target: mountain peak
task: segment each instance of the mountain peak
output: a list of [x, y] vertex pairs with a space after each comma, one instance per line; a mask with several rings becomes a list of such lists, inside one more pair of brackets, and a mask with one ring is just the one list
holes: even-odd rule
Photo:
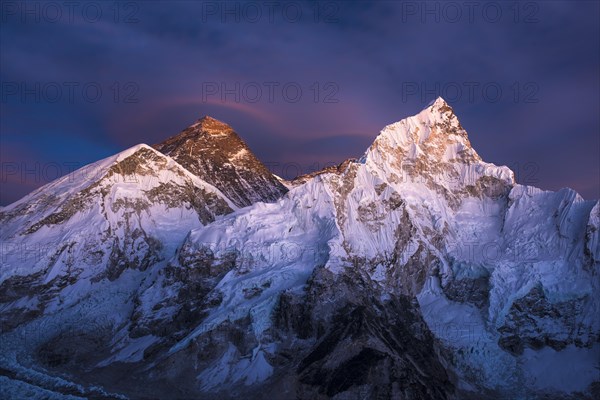
[[197, 122], [209, 121], [214, 121], [219, 122], [224, 124], [223, 122], [219, 120], [208, 115], [204, 115], [204, 116], [198, 119]]
[[430, 102], [427, 107], [420, 112], [419, 115], [427, 114], [428, 116], [432, 116], [435, 118], [428, 118], [431, 122], [435, 123], [444, 122], [462, 129], [459, 120], [451, 106], [441, 97], [437, 97], [434, 101]]
[[[373, 143], [376, 147], [384, 141], [388, 150], [395, 148], [410, 158], [417, 157], [421, 152], [428, 156], [437, 156], [439, 161], [457, 150], [468, 149], [472, 150], [466, 133], [450, 105], [441, 97], [438, 97], [417, 114], [386, 126]], [[454, 147], [450, 153], [445, 151], [449, 147]]]
[[439, 97], [417, 114], [389, 125], [384, 128], [361, 159], [370, 165], [373, 171], [379, 170], [384, 175], [392, 175], [403, 174], [402, 180], [428, 179], [448, 188], [457, 188], [467, 185], [472, 185], [480, 177], [485, 175], [497, 178], [510, 184], [514, 183], [513, 173], [507, 167], [498, 167], [485, 163], [473, 148], [464, 129], [452, 109], [443, 98]]
[[221, 190], [237, 207], [244, 207], [259, 201], [275, 201], [284, 194], [287, 190], [254, 155], [246, 144], [228, 124], [208, 116], [204, 116], [178, 134], [153, 147], [162, 153], [172, 158], [193, 174]]
[[440, 96], [437, 97], [437, 98], [429, 103], [427, 107], [428, 108], [436, 109], [451, 108], [447, 102]]
[[233, 133], [233, 128], [229, 125], [219, 120], [207, 115], [205, 115], [199, 119], [193, 124], [181, 133], [181, 134], [193, 132], [194, 133], [217, 134], [217, 135]]

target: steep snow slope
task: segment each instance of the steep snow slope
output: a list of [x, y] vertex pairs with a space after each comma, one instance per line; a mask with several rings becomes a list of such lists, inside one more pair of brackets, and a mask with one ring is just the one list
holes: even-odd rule
[[[92, 274], [92, 265], [100, 266], [109, 277], [115, 278], [126, 268], [146, 268], [152, 257], [157, 257], [163, 247], [174, 248], [182, 239], [172, 236], [178, 232], [181, 238], [191, 229], [213, 221], [215, 216], [231, 212], [235, 207], [217, 189], [196, 177], [169, 158], [142, 144], [76, 171], [45, 186], [3, 209], [0, 215], [3, 242], [14, 245], [5, 247], [1, 281], [24, 272], [31, 275], [41, 271], [48, 281], [54, 279], [74, 261], [86, 260], [84, 275]], [[27, 256], [32, 264], [24, 265], [16, 261]], [[86, 255], [75, 253], [73, 246], [83, 251]]]

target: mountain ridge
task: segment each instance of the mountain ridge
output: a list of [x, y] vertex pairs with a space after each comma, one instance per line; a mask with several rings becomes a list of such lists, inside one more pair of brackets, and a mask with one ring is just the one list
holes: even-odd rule
[[[5, 210], [0, 211], [3, 242], [23, 243], [29, 250], [39, 245], [41, 255], [33, 264], [23, 263], [17, 246], [3, 253], [0, 298], [3, 326], [0, 361], [9, 393], [17, 393], [24, 381], [31, 387], [63, 393], [65, 383], [83, 393], [92, 386], [130, 398], [262, 398], [267, 391], [275, 398], [324, 399], [384, 398], [429, 399], [500, 398], [593, 399], [600, 387], [596, 371], [600, 348], [600, 201], [586, 201], [571, 189], [552, 192], [518, 184], [509, 168], [485, 163], [472, 148], [458, 118], [443, 99], [437, 99], [420, 113], [384, 127], [361, 158], [303, 178], [273, 202], [258, 201], [240, 208], [226, 194], [248, 190], [245, 200], [276, 192], [259, 192], [227, 177], [216, 182], [223, 186], [234, 181], [234, 187], [221, 191], [169, 156], [139, 144], [146, 153], [140, 161], [101, 169], [118, 180], [101, 183], [91, 198], [92, 208], [80, 207], [61, 224], [45, 225], [32, 233], [19, 235], [36, 222], [27, 214], [11, 226]], [[185, 160], [184, 154], [202, 155], [184, 141], [228, 133], [219, 121], [204, 120], [169, 139], [183, 144], [162, 150]], [[214, 195], [215, 202], [193, 203], [208, 198], [195, 192], [163, 190], [154, 197], [156, 186], [165, 183], [204, 188]], [[36, 213], [36, 199], [54, 185], [13, 206]], [[50, 197], [48, 210], [41, 220], [69, 199]], [[139, 182], [123, 182], [129, 171], [139, 172]], [[203, 223], [198, 210], [217, 210]], [[200, 141], [205, 151], [217, 150]], [[241, 146], [224, 154], [237, 154]]]

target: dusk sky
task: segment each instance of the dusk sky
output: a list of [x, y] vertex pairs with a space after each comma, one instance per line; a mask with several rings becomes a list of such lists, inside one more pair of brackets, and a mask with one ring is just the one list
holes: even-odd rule
[[1, 101], [0, 109], [1, 205], [7, 205], [62, 174], [140, 143], [154, 144], [179, 132], [206, 114], [230, 124], [272, 171], [287, 178], [361, 155], [385, 125], [415, 114], [441, 94], [455, 110], [473, 145], [484, 160], [515, 169], [517, 181], [549, 190], [572, 187], [586, 199], [600, 198], [600, 1], [480, 2], [347, 1], [343, 2], [272, 2], [154, 1], [108, 2], [22, 2], [2, 1], [0, 49]]

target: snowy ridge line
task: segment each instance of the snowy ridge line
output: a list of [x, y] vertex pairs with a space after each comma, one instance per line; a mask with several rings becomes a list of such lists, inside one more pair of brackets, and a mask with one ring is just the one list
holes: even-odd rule
[[[137, 172], [124, 174], [112, 174], [108, 177], [106, 177], [108, 170], [114, 165], [133, 155], [137, 152], [142, 149], [151, 151], [155, 155], [167, 161], [166, 169], [169, 170], [174, 168], [192, 181], [197, 186], [202, 187], [216, 193], [226, 201], [230, 207], [234, 210], [238, 208], [217, 188], [193, 174], [170, 157], [158, 151], [147, 144], [142, 143], [133, 146], [118, 153], [82, 167], [71, 172], [35, 190], [21, 199], [2, 208], [3, 213], [9, 211], [18, 205], [33, 200], [37, 195], [55, 191], [52, 189], [67, 186], [68, 192], [61, 191], [59, 196], [65, 198], [75, 192], [83, 190], [88, 186], [100, 180], [106, 179], [106, 183], [111, 184], [137, 184], [142, 181], [141, 174]], [[160, 180], [160, 176], [150, 175], [151, 176], [144, 175], [143, 180], [149, 182], [151, 187]], [[43, 207], [45, 201], [47, 206], [52, 201], [52, 197], [47, 197], [37, 203]]]
[[[3, 211], [7, 211], [19, 204], [35, 198], [39, 194], [54, 191], [51, 189], [64, 185], [69, 189], [66, 194], [85, 189], [88, 185], [97, 181], [103, 177], [112, 164], [116, 163], [127, 157], [132, 155], [141, 148], [149, 148], [149, 146], [142, 144], [138, 144], [126, 149], [121, 152], [92, 163], [77, 169], [35, 190], [21, 199], [11, 204], [4, 207]], [[88, 171], [94, 172], [91, 178]]]

